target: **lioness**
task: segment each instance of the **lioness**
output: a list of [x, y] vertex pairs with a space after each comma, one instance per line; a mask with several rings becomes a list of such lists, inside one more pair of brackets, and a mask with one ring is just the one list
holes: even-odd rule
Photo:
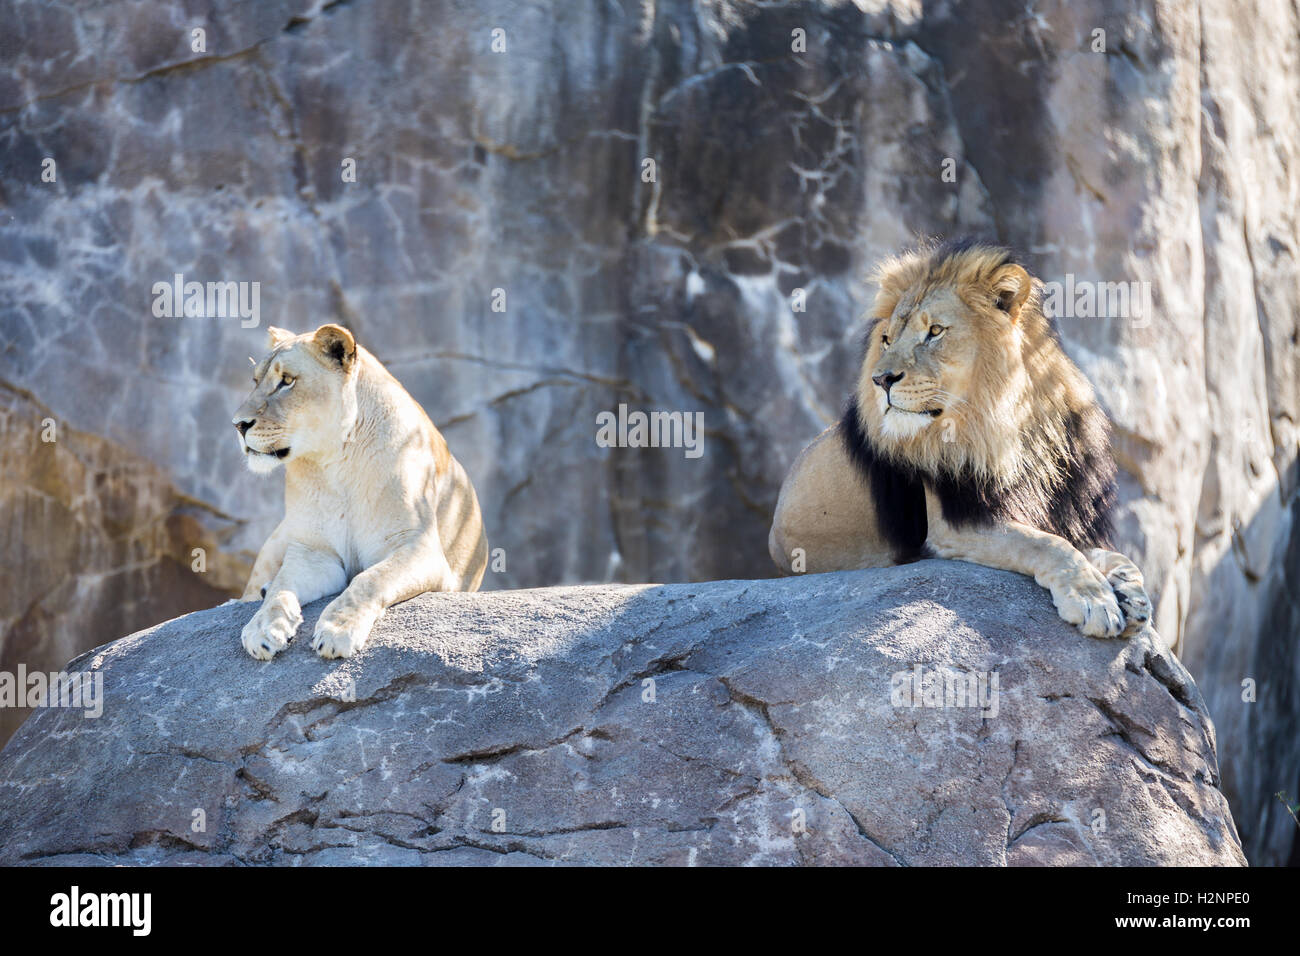
[[1086, 378], [1064, 353], [1040, 305], [1041, 289], [1007, 249], [966, 240], [921, 248], [881, 263], [875, 276], [880, 288], [872, 308], [859, 380], [841, 422], [823, 432], [799, 455], [781, 489], [769, 538], [769, 552], [781, 571], [824, 571], [884, 566], [930, 556], [958, 559], [1030, 575], [1050, 592], [1061, 617], [1093, 637], [1114, 637], [1141, 629], [1152, 613], [1140, 572], [1126, 557], [1109, 550], [1110, 518], [1116, 492], [1108, 423]]
[[320, 613], [311, 645], [323, 658], [351, 657], [364, 645], [374, 624], [388, 606], [426, 591], [477, 590], [484, 573], [488, 550], [477, 498], [471, 482], [424, 411], [370, 352], [356, 345], [351, 332], [331, 323], [303, 336], [269, 327], [269, 354], [255, 364], [253, 391], [233, 418], [250, 471], [266, 475], [284, 464], [286, 516], [260, 550], [241, 601], [265, 600], [242, 631], [242, 644], [252, 657], [267, 661], [286, 646], [302, 622], [301, 605], [333, 592], [343, 591]]

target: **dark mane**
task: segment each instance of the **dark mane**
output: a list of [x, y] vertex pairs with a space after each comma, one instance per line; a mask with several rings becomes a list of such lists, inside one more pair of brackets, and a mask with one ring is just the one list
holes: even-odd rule
[[1001, 489], [966, 475], [930, 474], [880, 455], [861, 426], [856, 396], [850, 399], [838, 430], [852, 461], [868, 485], [880, 527], [900, 564], [926, 556], [927, 512], [924, 490], [928, 486], [940, 500], [944, 520], [953, 527], [988, 526], [1013, 519], [1064, 538], [1081, 551], [1095, 547], [1109, 548], [1112, 531], [1111, 515], [1116, 498], [1115, 465], [1109, 450], [1109, 426], [1097, 405], [1072, 413], [1066, 423], [1066, 444], [1062, 450], [1064, 478], [1044, 502], [1032, 482]]
[[910, 467], [900, 466], [877, 454], [861, 425], [856, 397], [851, 397], [838, 428], [855, 467], [867, 482], [879, 525], [894, 553], [895, 561], [901, 564], [917, 560], [925, 555], [923, 550], [927, 534], [927, 511], [922, 477], [918, 471]]
[[924, 254], [928, 259], [930, 270], [936, 270], [950, 260], [973, 249], [979, 249], [991, 255], [986, 264], [992, 269], [1011, 264], [1019, 265], [1030, 272], [1030, 257], [1020, 250], [998, 241], [972, 236], [963, 236], [943, 240], [936, 238], [920, 243], [914, 250]]

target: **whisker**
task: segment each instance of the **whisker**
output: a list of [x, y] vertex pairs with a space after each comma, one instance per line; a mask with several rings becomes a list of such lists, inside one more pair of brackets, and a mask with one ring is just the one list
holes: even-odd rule
[[964, 399], [945, 390], [939, 389], [934, 393], [937, 398], [945, 399], [949, 404], [964, 405], [969, 404], [968, 400]]

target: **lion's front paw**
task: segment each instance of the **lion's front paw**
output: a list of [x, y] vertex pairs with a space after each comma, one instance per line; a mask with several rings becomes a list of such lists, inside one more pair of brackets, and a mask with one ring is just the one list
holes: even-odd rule
[[1138, 632], [1150, 621], [1153, 611], [1151, 602], [1145, 590], [1142, 574], [1135, 564], [1122, 554], [1095, 548], [1087, 554], [1088, 560], [1104, 574], [1113, 591], [1126, 623], [1124, 632], [1126, 636]]
[[1114, 592], [1126, 621], [1125, 635], [1131, 635], [1141, 630], [1149, 623], [1152, 613], [1151, 603], [1144, 589], [1139, 584], [1135, 591], [1125, 590], [1118, 585], [1114, 585]]
[[273, 604], [264, 604], [242, 629], [241, 640], [244, 648], [254, 659], [269, 660], [277, 653], [285, 648], [296, 632], [302, 621], [301, 609], [291, 595], [283, 596]]
[[1044, 582], [1051, 592], [1055, 606], [1063, 619], [1079, 628], [1085, 635], [1100, 638], [1113, 638], [1121, 635], [1125, 629], [1125, 619], [1110, 584], [1100, 571], [1090, 565], [1085, 565], [1079, 568], [1063, 571]]
[[368, 638], [377, 616], [356, 608], [332, 604], [323, 611], [314, 631], [311, 646], [322, 657], [327, 659], [351, 657], [359, 651]]

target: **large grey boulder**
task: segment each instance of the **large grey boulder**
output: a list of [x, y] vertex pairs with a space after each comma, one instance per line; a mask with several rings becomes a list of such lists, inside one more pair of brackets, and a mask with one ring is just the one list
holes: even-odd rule
[[[1058, 619], [1046, 592], [1024, 577], [955, 562], [926, 561], [904, 567], [780, 580], [649, 586], [591, 586], [474, 594], [428, 594], [391, 609], [360, 657], [325, 663], [299, 638], [278, 660], [258, 665], [237, 644], [252, 605], [228, 605], [192, 614], [94, 650], [68, 666], [104, 674], [103, 716], [53, 709], [37, 710], [0, 755], [0, 863], [531, 864], [972, 864], [1241, 865], [1245, 860], [1219, 779], [1212, 724], [1194, 683], [1151, 630], [1125, 643], [1086, 639]], [[975, 676], [983, 697], [933, 699], [926, 674]], [[904, 696], [919, 668], [922, 694], [911, 702]], [[325, 602], [306, 609], [307, 630]]]

